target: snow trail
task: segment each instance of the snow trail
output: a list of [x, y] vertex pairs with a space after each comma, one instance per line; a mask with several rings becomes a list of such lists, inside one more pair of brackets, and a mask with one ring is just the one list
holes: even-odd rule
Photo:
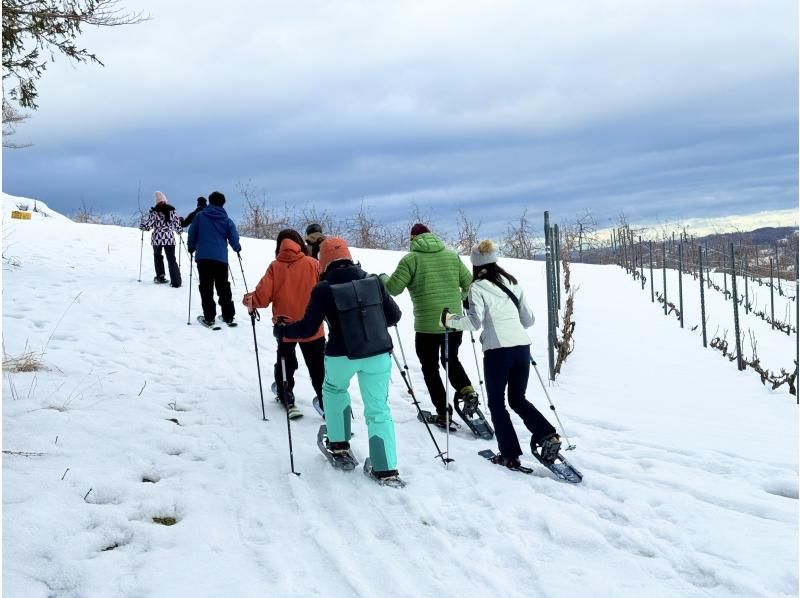
[[[4, 344], [8, 355], [45, 348], [44, 371], [4, 375], [3, 450], [44, 452], [42, 457], [3, 456], [4, 584], [8, 596], [456, 596], [478, 591], [507, 596], [789, 596], [797, 595], [797, 409], [785, 392], [769, 392], [752, 373], [741, 373], [662, 313], [618, 268], [574, 265], [576, 349], [550, 392], [577, 450], [567, 456], [585, 475], [577, 487], [558, 482], [537, 464], [529, 477], [488, 464], [476, 451], [497, 446], [460, 432], [451, 437], [452, 467], [445, 471], [396, 371], [392, 374], [391, 401], [397, 427], [400, 472], [409, 484], [404, 490], [377, 487], [360, 472], [335, 472], [314, 445], [321, 420], [311, 407], [311, 385], [303, 365], [298, 369], [296, 395], [305, 417], [292, 422], [297, 478], [289, 473], [285, 416], [269, 392], [275, 349], [267, 310], [257, 330], [268, 422], [262, 422], [251, 325], [239, 302], [245, 288], [232, 254], [239, 327], [213, 332], [186, 322], [188, 265], [183, 255], [184, 288], [137, 283], [140, 236], [135, 229], [75, 224], [54, 216], [21, 223], [5, 219], [4, 232], [21, 266], [4, 265]], [[538, 318], [531, 334], [534, 355], [545, 372], [544, 270], [541, 264], [504, 259], [504, 267], [518, 275]], [[242, 253], [248, 285], [254, 286], [274, 254], [273, 242], [244, 239]], [[403, 295], [400, 330], [418, 398], [429, 405], [413, 347], [413, 322], [408, 295]], [[354, 249], [367, 271], [391, 272], [401, 253]], [[368, 449], [361, 403], [353, 384], [354, 450], [362, 464]], [[528, 396], [544, 412], [548, 404], [533, 373]], [[477, 386], [474, 361], [466, 340], [460, 357]], [[142, 281], [152, 280], [152, 261], [146, 245]], [[157, 525], [152, 517], [175, 517], [175, 526]], [[529, 437], [514, 416], [523, 447]]]

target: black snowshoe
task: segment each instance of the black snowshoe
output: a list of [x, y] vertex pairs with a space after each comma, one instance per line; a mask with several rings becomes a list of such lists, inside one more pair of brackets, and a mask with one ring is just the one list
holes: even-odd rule
[[201, 315], [197, 317], [197, 321], [203, 326], [209, 329], [214, 330], [219, 330], [222, 328], [214, 322], [208, 322], [205, 318]]
[[479, 398], [476, 392], [462, 394], [457, 392], [454, 399], [454, 407], [456, 412], [464, 421], [475, 437], [479, 437], [490, 441], [494, 436], [494, 430], [484, 416], [479, 407]]
[[531, 447], [533, 455], [541, 464], [547, 468], [560, 480], [570, 483], [580, 483], [582, 480], [582, 473], [571, 465], [563, 456], [560, 452], [561, 441], [557, 434], [554, 433], [542, 440], [538, 445], [531, 438]]
[[239, 326], [237, 325], [239, 324], [232, 320], [228, 322], [223, 319], [222, 316], [217, 316], [218, 321], [222, 321], [229, 327], [234, 327]]
[[358, 461], [349, 446], [349, 442], [346, 446], [339, 446], [337, 442], [332, 446], [327, 437], [327, 426], [323, 424], [319, 428], [317, 436], [317, 446], [335, 469], [350, 471], [354, 469], [358, 465]]
[[498, 465], [501, 465], [511, 470], [526, 474], [532, 474], [533, 469], [522, 465], [518, 459], [510, 459], [503, 457], [491, 450], [487, 449], [478, 452], [479, 455]]
[[372, 469], [370, 457], [365, 460], [363, 470], [365, 475], [380, 485], [398, 488], [406, 487], [406, 482], [401, 479], [397, 471], [393, 470], [384, 472], [376, 472]]
[[[417, 417], [420, 422], [427, 422], [436, 426], [443, 430], [447, 429], [446, 423], [445, 419], [433, 414], [429, 411], [425, 410], [420, 410]], [[450, 417], [450, 432], [456, 432], [462, 427]]]

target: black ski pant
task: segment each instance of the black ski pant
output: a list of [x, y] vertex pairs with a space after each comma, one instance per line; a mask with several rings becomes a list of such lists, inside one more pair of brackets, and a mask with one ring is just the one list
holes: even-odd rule
[[505, 392], [508, 387], [508, 404], [522, 419], [527, 429], [531, 432], [533, 441], [538, 444], [545, 437], [555, 432], [555, 428], [546, 419], [525, 397], [530, 369], [530, 349], [528, 345], [487, 350], [484, 354], [484, 367], [489, 409], [494, 427], [500, 453], [505, 458], [518, 458], [522, 453], [518, 439], [505, 404]]
[[[438, 415], [444, 416], [447, 404], [446, 391], [439, 372], [439, 363], [444, 367], [444, 333], [427, 333], [417, 332], [415, 338], [415, 349], [420, 362], [425, 383], [434, 406]], [[471, 386], [471, 382], [458, 358], [458, 353], [462, 340], [462, 332], [448, 332], [448, 340], [449, 380], [456, 393], [467, 386]]]
[[164, 277], [165, 273], [164, 258], [163, 254], [166, 254], [167, 263], [168, 265], [170, 282], [173, 287], [180, 287], [182, 282], [180, 270], [175, 257], [175, 245], [167, 245], [163, 246], [155, 245], [153, 246], [155, 273], [157, 277]]
[[199, 280], [199, 288], [204, 318], [209, 322], [213, 322], [216, 317], [216, 306], [214, 300], [214, 287], [216, 290], [223, 319], [227, 322], [233, 321], [235, 313], [230, 284], [228, 280], [229, 267], [227, 263], [214, 260], [201, 259], [196, 261]]
[[312, 386], [322, 406], [322, 387], [325, 375], [324, 363], [325, 345], [325, 338], [321, 337], [315, 340], [306, 342], [291, 342], [281, 341], [278, 345], [277, 358], [274, 368], [274, 376], [278, 397], [286, 405], [283, 395], [283, 379], [281, 361], [283, 357], [286, 363], [287, 385], [289, 391], [293, 391], [295, 385], [294, 374], [299, 367], [295, 349], [299, 345], [312, 382]]

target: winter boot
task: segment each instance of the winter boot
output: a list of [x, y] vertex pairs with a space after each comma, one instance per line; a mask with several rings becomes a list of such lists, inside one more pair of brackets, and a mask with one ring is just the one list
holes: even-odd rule
[[501, 455], [497, 454], [491, 458], [491, 462], [500, 465], [502, 465], [510, 469], [519, 469], [521, 465], [519, 458], [510, 458], [504, 457]]
[[561, 440], [557, 433], [553, 433], [543, 438], [537, 445], [532, 438], [531, 441], [531, 448], [533, 453], [538, 459], [544, 463], [550, 464], [554, 463], [559, 454], [561, 444]]
[[348, 441], [338, 442], [331, 442], [326, 440], [326, 445], [329, 451], [335, 454], [347, 454], [350, 450], [350, 444]]
[[467, 416], [472, 415], [479, 406], [479, 397], [472, 386], [467, 386], [454, 394], [454, 404], [459, 405], [460, 400], [463, 404], [460, 410]]

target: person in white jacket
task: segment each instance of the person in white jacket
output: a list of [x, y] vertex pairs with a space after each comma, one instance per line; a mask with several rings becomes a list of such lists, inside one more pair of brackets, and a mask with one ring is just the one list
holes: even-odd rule
[[490, 240], [484, 240], [472, 250], [473, 282], [469, 290], [468, 308], [465, 314], [457, 315], [446, 313], [443, 318], [443, 325], [454, 330], [482, 330], [480, 337], [484, 354], [484, 365], [489, 409], [494, 426], [500, 455], [494, 461], [513, 469], [520, 466], [519, 458], [522, 454], [518, 438], [505, 405], [505, 392], [508, 387], [508, 404], [522, 419], [531, 434], [531, 450], [540, 460], [550, 463], [554, 461], [560, 448], [560, 439], [552, 425], [525, 397], [531, 364], [530, 341], [526, 329], [534, 324], [534, 316], [516, 279], [497, 264], [497, 255], [494, 243]]

